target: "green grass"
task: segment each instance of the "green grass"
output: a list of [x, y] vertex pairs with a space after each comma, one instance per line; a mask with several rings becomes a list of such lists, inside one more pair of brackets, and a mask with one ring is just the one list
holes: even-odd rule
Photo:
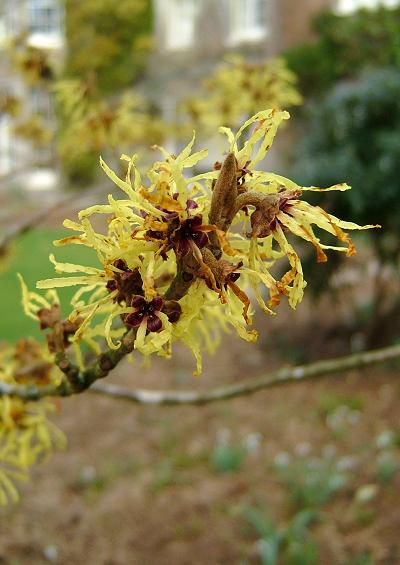
[[[23, 236], [13, 243], [10, 257], [7, 261], [6, 269], [0, 271], [0, 341], [4, 340], [11, 342], [22, 337], [40, 337], [40, 332], [34, 321], [26, 317], [22, 310], [20, 286], [16, 275], [19, 271], [23, 276], [30, 290], [34, 290], [36, 281], [43, 278], [55, 277], [53, 265], [48, 260], [49, 253], [54, 252], [57, 259], [61, 261], [96, 265], [96, 258], [93, 251], [82, 246], [72, 245], [60, 248], [55, 248], [51, 241], [72, 234], [66, 230], [43, 229], [30, 232]], [[63, 289], [59, 292], [60, 298], [64, 305], [64, 313], [68, 314], [66, 307], [70, 298], [77, 287], [71, 289]]]

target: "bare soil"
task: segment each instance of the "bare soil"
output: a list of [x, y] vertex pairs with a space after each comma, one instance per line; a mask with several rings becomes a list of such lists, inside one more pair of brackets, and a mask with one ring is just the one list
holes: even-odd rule
[[[256, 563], [256, 534], [250, 530], [243, 517], [243, 508], [257, 506], [280, 524], [285, 524], [292, 512], [287, 489], [279, 480], [272, 464], [278, 453], [300, 454], [306, 445], [309, 455], [320, 456], [326, 445], [335, 447], [338, 458], [349, 455], [358, 459], [350, 483], [331, 501], [321, 509], [321, 519], [312, 529], [320, 548], [320, 564], [341, 564], [353, 556], [369, 553], [375, 563], [393, 565], [400, 563], [399, 475], [386, 485], [378, 484], [378, 493], [361, 516], [354, 504], [354, 494], [360, 485], [376, 483], [376, 437], [386, 430], [399, 430], [399, 366], [348, 373], [260, 392], [253, 396], [202, 407], [164, 408], [134, 405], [91, 394], [63, 400], [57, 422], [67, 435], [69, 444], [66, 452], [56, 454], [35, 468], [30, 483], [23, 487], [20, 503], [0, 511], [0, 563], [30, 565], [49, 563], [107, 565], [146, 564], [163, 565]], [[205, 373], [201, 378], [191, 378], [192, 360], [186, 352], [180, 350], [172, 362], [157, 360], [151, 369], [143, 370], [138, 363], [126, 363], [109, 380], [133, 387], [164, 388], [204, 388], [249, 378], [285, 363], [283, 352], [290, 349], [267, 334], [257, 348], [229, 335], [214, 358], [207, 359]], [[242, 467], [233, 473], [218, 473], [211, 463], [217, 437], [228, 433], [236, 444], [261, 433], [260, 446], [247, 456]], [[319, 408], [321, 399], [339, 394], [346, 398], [358, 397], [362, 402], [359, 420], [339, 436], [327, 426]], [[308, 326], [297, 327], [300, 343], [310, 343], [299, 352], [306, 358], [327, 354], [315, 343], [319, 341]], [[268, 332], [274, 334], [274, 323], [267, 323]], [[295, 339], [296, 329], [292, 325], [290, 333]], [[269, 337], [273, 350], [265, 348]]]

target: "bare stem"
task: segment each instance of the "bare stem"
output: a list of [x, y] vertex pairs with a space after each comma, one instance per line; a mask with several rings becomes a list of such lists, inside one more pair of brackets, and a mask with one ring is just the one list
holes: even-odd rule
[[92, 365], [89, 368], [82, 371], [74, 364], [70, 360], [65, 353], [61, 353], [56, 359], [56, 363], [59, 368], [65, 375], [64, 390], [64, 396], [82, 392], [87, 389], [97, 380], [106, 377], [112, 369], [114, 369], [125, 356], [133, 351], [136, 334], [136, 329], [132, 329], [127, 331], [122, 339], [121, 346], [116, 350], [109, 349], [96, 358]]
[[164, 405], [168, 406], [179, 405], [202, 405], [249, 395], [261, 390], [295, 382], [301, 382], [331, 374], [369, 366], [400, 358], [400, 345], [355, 354], [343, 357], [320, 361], [311, 364], [289, 368], [283, 368], [275, 372], [245, 381], [239, 384], [227, 385], [202, 392], [188, 391], [168, 391], [139, 389], [135, 390], [130, 390], [111, 384], [96, 383], [89, 391], [140, 404]]
[[197, 266], [197, 261], [191, 253], [186, 257], [177, 261], [177, 273], [171, 283], [165, 294], [165, 299], [178, 301], [185, 296], [195, 279], [193, 272]]
[[[130, 390], [111, 384], [94, 383], [98, 379], [103, 378], [133, 347], [133, 336], [129, 335], [120, 350], [107, 352], [97, 361], [93, 367], [83, 373], [83, 378], [87, 388], [91, 385], [90, 391], [108, 396], [146, 405], [201, 405], [243, 396], [249, 395], [261, 390], [294, 382], [301, 382], [327, 375], [387, 362], [391, 360], [400, 359], [400, 345], [358, 353], [343, 357], [320, 361], [306, 365], [289, 368], [283, 368], [275, 372], [242, 382], [238, 384], [228, 385], [201, 392], [190, 391]], [[0, 381], [0, 397], [6, 395], [14, 396], [28, 400], [36, 400], [48, 396], [69, 396], [80, 392], [85, 389], [76, 390], [66, 379], [59, 385], [38, 386], [28, 385], [13, 385]]]

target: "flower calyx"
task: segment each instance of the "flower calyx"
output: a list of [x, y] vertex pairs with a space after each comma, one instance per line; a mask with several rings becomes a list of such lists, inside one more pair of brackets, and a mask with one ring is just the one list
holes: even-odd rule
[[167, 315], [168, 319], [172, 323], [176, 322], [179, 320], [181, 313], [181, 308], [179, 302], [172, 300], [166, 300], [159, 296], [154, 297], [151, 301], [147, 301], [143, 296], [137, 295], [131, 298], [130, 304], [135, 310], [134, 312], [126, 315], [124, 320], [126, 325], [133, 328], [139, 328], [142, 324], [146, 324], [146, 328], [148, 332], [157, 332], [162, 329], [163, 323], [160, 314], [161, 312]]
[[123, 302], [128, 303], [130, 298], [135, 295], [142, 293], [142, 287], [143, 285], [141, 276], [138, 268], [132, 269], [129, 268], [127, 262], [123, 259], [118, 259], [112, 264], [115, 269], [113, 272], [113, 278], [108, 280], [106, 287], [109, 292], [116, 292], [115, 301], [119, 303]]
[[279, 197], [273, 194], [272, 195], [268, 195], [263, 198], [256, 207], [250, 218], [252, 230], [250, 234], [246, 234], [250, 237], [264, 238], [270, 235], [276, 221], [276, 217], [279, 212]]
[[57, 353], [64, 352], [69, 347], [70, 343], [69, 338], [74, 335], [79, 328], [83, 320], [80, 316], [73, 321], [62, 319], [60, 305], [58, 304], [54, 304], [49, 308], [42, 308], [37, 313], [40, 323], [40, 329], [43, 330], [51, 329], [52, 331], [46, 336], [48, 347], [50, 353]]
[[220, 299], [222, 303], [227, 303], [226, 292], [230, 288], [243, 304], [243, 317], [248, 325], [251, 321], [248, 315], [248, 310], [250, 305], [250, 301], [247, 295], [236, 283], [240, 276], [240, 272], [236, 272], [244, 265], [242, 261], [234, 264], [222, 259], [216, 259], [210, 250], [206, 248], [202, 251], [203, 263], [202, 275], [208, 287], [218, 293]]
[[198, 249], [201, 249], [209, 243], [209, 238], [206, 232], [210, 231], [209, 226], [203, 225], [202, 216], [199, 214], [182, 221], [177, 229], [175, 229], [170, 238], [170, 242], [173, 247], [178, 258], [184, 257], [190, 253], [190, 251], [195, 251], [194, 246]]
[[284, 212], [290, 215], [290, 209], [293, 204], [293, 201], [298, 199], [300, 195], [300, 191], [290, 190], [283, 190], [277, 193], [264, 194], [253, 192], [246, 192], [238, 196], [237, 201], [237, 211], [252, 205], [255, 209], [250, 218], [252, 230], [247, 236], [250, 237], [263, 238], [269, 236], [273, 231], [279, 221], [277, 217], [280, 212]]

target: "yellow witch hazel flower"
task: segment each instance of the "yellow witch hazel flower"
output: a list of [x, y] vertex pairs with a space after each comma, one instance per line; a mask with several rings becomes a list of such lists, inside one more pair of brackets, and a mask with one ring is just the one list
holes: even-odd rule
[[92, 77], [86, 81], [73, 79], [58, 81], [54, 87], [59, 109], [63, 122], [63, 127], [59, 136], [59, 151], [66, 163], [71, 163], [82, 158], [84, 154], [98, 153], [104, 150], [117, 150], [121, 147], [145, 143], [150, 139], [159, 138], [163, 129], [160, 122], [146, 112], [146, 103], [139, 95], [132, 92], [126, 93], [119, 98], [106, 101], [98, 95], [96, 85]]
[[[71, 244], [84, 245], [96, 251], [99, 262], [98, 267], [60, 263], [51, 255], [56, 271], [66, 276], [37, 282], [38, 289], [51, 289], [75, 285], [79, 287], [71, 301], [72, 310], [67, 320], [61, 321], [52, 308], [36, 313], [44, 329], [53, 329], [49, 343], [55, 353], [64, 352], [70, 346], [84, 340], [100, 355], [102, 339], [106, 341], [110, 352], [123, 348], [127, 334], [133, 339], [133, 348], [147, 357], [154, 354], [169, 357], [175, 342], [182, 341], [193, 351], [197, 362], [197, 373], [201, 372], [201, 352], [213, 349], [220, 333], [234, 327], [241, 338], [251, 341], [257, 339], [257, 332], [251, 328], [252, 318], [249, 289], [263, 309], [271, 314], [283, 295], [293, 308], [302, 300], [305, 284], [300, 258], [286, 235], [290, 233], [315, 245], [319, 262], [327, 259], [325, 250], [336, 250], [351, 255], [356, 251], [345, 230], [373, 228], [336, 219], [318, 206], [313, 206], [302, 200], [303, 192], [324, 190], [316, 187], [301, 187], [285, 177], [257, 169], [271, 146], [279, 125], [290, 116], [287, 112], [270, 109], [258, 113], [244, 123], [235, 135], [229, 128], [219, 128], [228, 137], [229, 151], [223, 163], [216, 163], [213, 171], [191, 176], [192, 170], [207, 154], [205, 150], [192, 153], [195, 138], [176, 156], [159, 147], [163, 159], [154, 163], [144, 179], [136, 166], [136, 157], [121, 156], [128, 166], [125, 178], [118, 177], [104, 161], [99, 161], [105, 173], [124, 194], [120, 200], [109, 194], [107, 203], [90, 207], [80, 212], [77, 221], [66, 220], [63, 225], [76, 233], [55, 243], [56, 247]], [[315, 226], [340, 240], [338, 245], [324, 244], [315, 233]], [[291, 267], [278, 281], [271, 273], [271, 269], [286, 259]], [[325, 190], [348, 190], [348, 185], [338, 184]], [[268, 289], [269, 299], [264, 298], [263, 287]], [[102, 232], [96, 231], [98, 225], [107, 226]], [[106, 222], [98, 221], [105, 216]]]
[[[259, 278], [270, 288], [270, 305], [279, 303], [279, 294], [286, 294], [293, 309], [301, 301], [306, 283], [304, 279], [300, 258], [285, 235], [289, 232], [313, 244], [316, 248], [318, 261], [327, 261], [324, 248], [346, 253], [349, 257], [355, 253], [355, 248], [345, 230], [362, 230], [378, 227], [373, 225], [359, 226], [355, 223], [343, 221], [329, 214], [319, 207], [300, 200], [305, 191], [347, 191], [351, 187], [344, 183], [337, 184], [325, 189], [316, 187], [302, 187], [287, 178], [273, 173], [255, 170], [255, 166], [264, 158], [272, 143], [280, 123], [290, 117], [285, 111], [268, 110], [259, 113], [246, 121], [235, 136], [229, 128], [219, 128], [227, 136], [230, 144], [230, 150], [236, 161], [236, 175], [238, 179], [238, 191], [235, 210], [236, 216], [234, 223], [239, 222], [250, 230], [246, 235], [246, 241], [236, 245], [247, 257], [254, 290], [258, 301], [264, 309], [268, 309], [253, 281]], [[287, 255], [291, 268], [278, 282], [271, 279], [270, 268], [277, 258]], [[322, 243], [313, 230], [313, 225], [335, 236], [344, 245], [334, 246]], [[257, 124], [248, 139], [240, 146], [242, 138], [253, 124]], [[248, 215], [248, 207], [254, 208], [253, 214]], [[274, 250], [274, 242], [278, 244], [278, 249]]]
[[260, 108], [288, 108], [302, 103], [302, 98], [296, 87], [297, 77], [288, 69], [284, 60], [278, 58], [256, 63], [251, 63], [237, 55], [230, 55], [216, 69], [213, 75], [207, 79], [203, 85], [205, 93], [186, 99], [183, 104], [183, 109], [193, 123], [208, 130], [215, 131], [216, 127], [221, 124], [232, 127], [238, 126], [244, 116], [251, 116]]
[[[20, 398], [5, 395], [0, 398], [0, 505], [5, 505], [9, 500], [16, 501], [18, 497], [18, 492], [14, 482], [27, 480], [27, 473], [30, 467], [49, 454], [55, 448], [63, 448], [66, 442], [63, 433], [48, 419], [48, 415], [58, 409], [54, 401], [46, 400], [28, 402]], [[18, 341], [14, 348], [6, 348], [0, 349], [0, 382], [10, 385], [41, 385], [58, 384], [60, 377], [59, 371], [54, 365], [51, 356], [42, 346], [32, 339]]]

